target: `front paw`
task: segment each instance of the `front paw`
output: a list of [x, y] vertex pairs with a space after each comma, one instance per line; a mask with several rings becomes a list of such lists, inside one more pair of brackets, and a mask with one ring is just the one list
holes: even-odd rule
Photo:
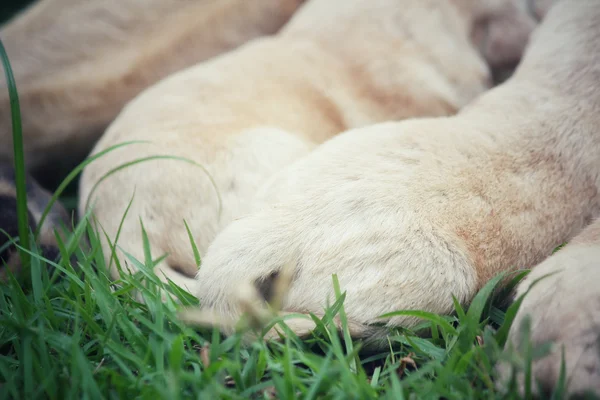
[[[384, 321], [378, 316], [398, 310], [422, 310], [443, 314], [453, 311], [453, 295], [462, 303], [468, 302], [477, 290], [477, 275], [471, 259], [459, 237], [428, 212], [435, 204], [423, 207], [424, 201], [434, 201], [431, 196], [423, 195], [422, 181], [413, 177], [410, 168], [416, 165], [393, 162], [388, 152], [363, 150], [369, 145], [347, 147], [340, 156], [339, 147], [352, 138], [363, 140], [364, 135], [347, 133], [324, 145], [290, 168], [267, 190], [273, 192], [256, 211], [232, 223], [217, 236], [205, 255], [193, 292], [199, 299], [202, 306], [229, 319], [238, 317], [241, 311], [238, 295], [241, 287], [253, 287], [264, 300], [270, 299], [274, 283], [285, 265], [293, 265], [289, 288], [282, 303], [282, 312], [320, 315], [335, 299], [331, 275], [337, 274], [341, 291], [346, 293], [344, 309], [357, 337], [375, 335], [374, 325], [411, 327], [420, 321], [414, 317], [396, 316]], [[348, 166], [346, 155], [354, 161]]]
[[517, 298], [525, 293], [523, 302], [512, 325], [504, 353], [516, 360], [518, 367], [510, 367], [507, 362], [499, 366], [502, 387], [509, 385], [512, 372], [516, 377], [516, 382], [522, 394], [525, 392], [526, 383], [525, 364], [529, 355], [542, 351], [542, 346], [550, 346], [546, 354], [532, 361], [531, 374], [534, 379], [530, 384], [532, 392], [546, 397], [557, 389], [560, 380], [562, 361], [564, 356], [564, 381], [568, 395], [581, 395], [588, 390], [600, 396], [600, 291], [597, 286], [600, 281], [600, 247], [573, 245], [563, 249], [533, 269], [529, 276], [522, 282], [517, 292]]

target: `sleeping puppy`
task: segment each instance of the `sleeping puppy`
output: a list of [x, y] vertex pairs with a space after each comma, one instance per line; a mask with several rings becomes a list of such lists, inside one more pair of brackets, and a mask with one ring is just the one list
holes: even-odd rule
[[[144, 226], [155, 257], [169, 254], [155, 269], [161, 277], [170, 279], [185, 289], [192, 286], [198, 267], [194, 258], [186, 224], [202, 255], [219, 230], [249, 210], [256, 191], [271, 176], [341, 131], [387, 120], [398, 120], [412, 117], [451, 115], [490, 86], [488, 59], [493, 66], [515, 63], [520, 57], [529, 35], [543, 11], [527, 9], [525, 1], [507, 0], [472, 1], [404, 0], [350, 0], [342, 2], [311, 0], [304, 4], [280, 33], [272, 37], [256, 40], [232, 52], [175, 74], [148, 89], [126, 106], [95, 147], [93, 155], [125, 141], [146, 140], [151, 143], [130, 145], [107, 154], [85, 169], [81, 182], [80, 213], [92, 206], [100, 228], [113, 241], [127, 209], [118, 245], [136, 258], [144, 259], [140, 219]], [[147, 160], [142, 163], [129, 166], [101, 181], [110, 171], [135, 160]], [[158, 155], [183, 157], [187, 160], [148, 159]], [[104, 243], [105, 255], [110, 255], [110, 247]]]
[[[254, 38], [277, 32], [296, 10], [302, 0], [207, 0], [197, 1], [175, 0], [114, 0], [92, 1], [68, 0], [40, 0], [0, 29], [0, 36], [5, 46], [14, 71], [22, 110], [26, 157], [29, 169], [42, 178], [58, 173], [65, 167], [71, 167], [90, 151], [96, 140], [125, 104], [145, 88], [171, 73], [230, 50]], [[10, 161], [12, 157], [9, 98], [3, 73], [0, 82], [0, 150], [0, 160]]]
[[[410, 309], [445, 314], [454, 311], [452, 295], [465, 305], [490, 278], [503, 271], [532, 267], [550, 255], [556, 246], [570, 239], [600, 213], [600, 201], [600, 2], [595, 0], [563, 1], [556, 4], [533, 36], [520, 66], [508, 81], [484, 94], [454, 116], [385, 123], [346, 132], [332, 139], [272, 178], [258, 195], [257, 210], [231, 223], [213, 242], [203, 260], [192, 291], [206, 310], [233, 321], [242, 313], [240, 293], [251, 291], [265, 300], [270, 300], [274, 283], [285, 271], [291, 282], [282, 303], [282, 313], [322, 314], [326, 301], [334, 301], [331, 274], [337, 274], [342, 292], [346, 290], [345, 308], [352, 336], [370, 341], [372, 346], [384, 346], [387, 327], [413, 327], [419, 320], [408, 316], [396, 316], [383, 321], [379, 316], [392, 311]], [[311, 319], [299, 317], [285, 321], [298, 335], [306, 335], [315, 327]], [[559, 328], [561, 340], [579, 340], [580, 331]], [[572, 246], [554, 256], [568, 258], [578, 247]], [[535, 325], [537, 337], [543, 337], [546, 323]], [[578, 295], [566, 287], [559, 292], [565, 297]], [[578, 311], [570, 310], [568, 315], [555, 317], [566, 320]], [[583, 297], [598, 290], [588, 286]], [[580, 265], [589, 262], [587, 250]], [[587, 303], [587, 309], [597, 308], [597, 304]]]
[[[12, 165], [0, 162], [0, 281], [6, 281], [9, 269], [14, 276], [20, 272], [21, 262], [16, 246], [12, 244], [13, 240], [18, 238], [17, 202], [14, 171]], [[55, 230], [62, 233], [62, 229], [71, 227], [69, 215], [61, 204], [57, 202], [52, 207], [44, 220], [37, 245], [40, 250], [41, 256], [52, 261], [56, 260], [60, 254], [56, 243]], [[39, 225], [42, 214], [51, 200], [51, 194], [42, 188], [31, 176], [26, 176], [26, 186], [29, 229], [34, 232]]]
[[[581, 395], [588, 389], [600, 395], [600, 290], [598, 285], [600, 281], [600, 220], [599, 218], [562, 249], [534, 268], [518, 288], [516, 296], [519, 297], [531, 289], [524, 298], [523, 302], [512, 325], [506, 351], [516, 350], [523, 354], [522, 345], [527, 343], [521, 332], [523, 322], [528, 315], [531, 319], [531, 340], [534, 347], [551, 341], [554, 345], [549, 355], [533, 362], [532, 375], [539, 380], [545, 393], [537, 393], [548, 395], [552, 390], [560, 375], [563, 350], [564, 354], [568, 395]], [[507, 365], [503, 364], [499, 367], [503, 378], [500, 382], [506, 383], [511, 371]], [[519, 377], [523, 393], [523, 373]], [[537, 385], [531, 387], [537, 392]]]

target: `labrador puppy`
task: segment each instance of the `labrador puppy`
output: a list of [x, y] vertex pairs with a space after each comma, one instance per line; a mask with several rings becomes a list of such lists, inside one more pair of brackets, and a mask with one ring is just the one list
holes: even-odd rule
[[[412, 327], [420, 320], [406, 315], [381, 320], [383, 313], [409, 309], [445, 314], [453, 311], [453, 296], [466, 305], [488, 280], [502, 271], [532, 267], [546, 259], [555, 247], [573, 237], [600, 214], [600, 4], [595, 0], [558, 1], [536, 31], [517, 70], [509, 80], [476, 99], [455, 116], [391, 122], [350, 130], [332, 139], [274, 176], [260, 191], [255, 211], [231, 223], [218, 235], [207, 251], [192, 290], [206, 311], [234, 320], [242, 314], [242, 295], [251, 290], [265, 302], [271, 299], [274, 285], [285, 271], [290, 283], [281, 305], [282, 313], [321, 314], [328, 301], [333, 302], [332, 274], [337, 274], [341, 290], [346, 292], [345, 308], [352, 336], [370, 341], [372, 346], [386, 346], [385, 337], [388, 327]], [[597, 265], [595, 247], [587, 237], [597, 237], [597, 224], [580, 239], [551, 258], [533, 276], [543, 274], [557, 264], [570, 268], [536, 291], [521, 313], [535, 311], [534, 339], [557, 338], [577, 352], [589, 344], [597, 350], [587, 355], [580, 367], [573, 364], [578, 352], [566, 358], [573, 375], [592, 365], [573, 389], [592, 384], [585, 374], [598, 378], [597, 287], [592, 285], [591, 269]], [[299, 317], [285, 321], [301, 337], [315, 328], [312, 319]], [[554, 357], [539, 365], [539, 374], [555, 373]], [[588, 278], [581, 291], [569, 289]], [[547, 296], [559, 296], [554, 302], [542, 304]], [[566, 274], [581, 275], [567, 279]]]
[[[172, 75], [145, 91], [128, 104], [99, 141], [92, 154], [97, 154], [123, 142], [144, 140], [149, 143], [134, 144], [109, 152], [85, 169], [81, 182], [80, 213], [93, 208], [99, 229], [113, 241], [120, 229], [118, 256], [128, 263], [121, 250], [143, 260], [142, 222], [155, 257], [168, 254], [156, 267], [157, 274], [185, 288], [194, 288], [197, 266], [189, 239], [190, 233], [202, 255], [214, 237], [230, 222], [248, 212], [258, 188], [274, 174], [342, 131], [383, 121], [423, 116], [446, 116], [454, 113], [490, 86], [490, 67], [517, 63], [532, 30], [545, 10], [541, 1], [535, 9], [526, 8], [526, 1], [508, 0], [471, 1], [405, 0], [350, 0], [342, 2], [311, 0], [303, 5], [281, 32], [274, 36], [255, 40], [231, 52]], [[106, 257], [111, 254], [110, 245], [104, 243]], [[166, 156], [180, 157], [176, 159], [155, 159]]]
[[[71, 167], [88, 153], [99, 136], [127, 102], [148, 86], [176, 71], [230, 50], [254, 38], [278, 32], [303, 0], [114, 0], [92, 1], [68, 0], [40, 0], [0, 28], [0, 37], [5, 46], [14, 71], [22, 111], [26, 158], [29, 169], [42, 179]], [[0, 74], [0, 161], [12, 161], [11, 131], [9, 98], [4, 74]]]

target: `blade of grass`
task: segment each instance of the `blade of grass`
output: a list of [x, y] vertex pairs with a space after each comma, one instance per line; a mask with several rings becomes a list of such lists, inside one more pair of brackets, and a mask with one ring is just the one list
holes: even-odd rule
[[[351, 355], [353, 352], [353, 344], [348, 325], [347, 316], [343, 304], [342, 304], [339, 311], [339, 315], [341, 324], [341, 328], [343, 335], [346, 348], [346, 354]], [[337, 274], [333, 274], [332, 276], [334, 291], [336, 298], [336, 300], [340, 299], [342, 295]], [[357, 369], [356, 364], [357, 366], [356, 360], [352, 359], [350, 363], [350, 368], [352, 373], [356, 373]]]
[[[20, 108], [16, 86], [10, 62], [4, 46], [0, 39], [0, 55], [5, 73], [10, 101], [14, 154], [14, 159], [15, 181], [17, 200], [18, 230], [21, 247], [26, 250], [30, 250], [29, 230], [28, 213], [25, 181], [26, 177], [25, 168], [24, 151]], [[30, 266], [30, 255], [25, 251], [19, 251], [23, 270], [23, 276], [28, 276], [28, 270]]]
[[201, 257], [190, 229], [186, 221], [184, 219], [184, 224], [188, 235], [194, 256], [195, 261], [198, 268], [200, 268], [201, 264]]

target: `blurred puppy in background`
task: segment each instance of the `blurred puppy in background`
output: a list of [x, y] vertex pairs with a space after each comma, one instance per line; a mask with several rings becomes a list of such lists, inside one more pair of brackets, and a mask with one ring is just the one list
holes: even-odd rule
[[[228, 51], [252, 39], [277, 32], [301, 4], [303, 0], [212, 0], [192, 1], [170, 0], [111, 0], [105, 1], [39, 0], [0, 28], [0, 36], [8, 54], [16, 81], [21, 110], [26, 162], [30, 174], [27, 179], [31, 222], [34, 226], [49, 199], [48, 193], [34, 179], [52, 187], [90, 151], [95, 142], [125, 104], [144, 89], [173, 72]], [[5, 76], [2, 72], [0, 80], [0, 193], [2, 197], [0, 226], [2, 241], [17, 234], [16, 202], [12, 166], [13, 155], [10, 100]], [[46, 220], [40, 245], [47, 255], [54, 247], [51, 232], [58, 220], [50, 216]], [[6, 249], [1, 258], [16, 270], [20, 259], [15, 251]], [[62, 205], [55, 204], [52, 215], [67, 215]]]

